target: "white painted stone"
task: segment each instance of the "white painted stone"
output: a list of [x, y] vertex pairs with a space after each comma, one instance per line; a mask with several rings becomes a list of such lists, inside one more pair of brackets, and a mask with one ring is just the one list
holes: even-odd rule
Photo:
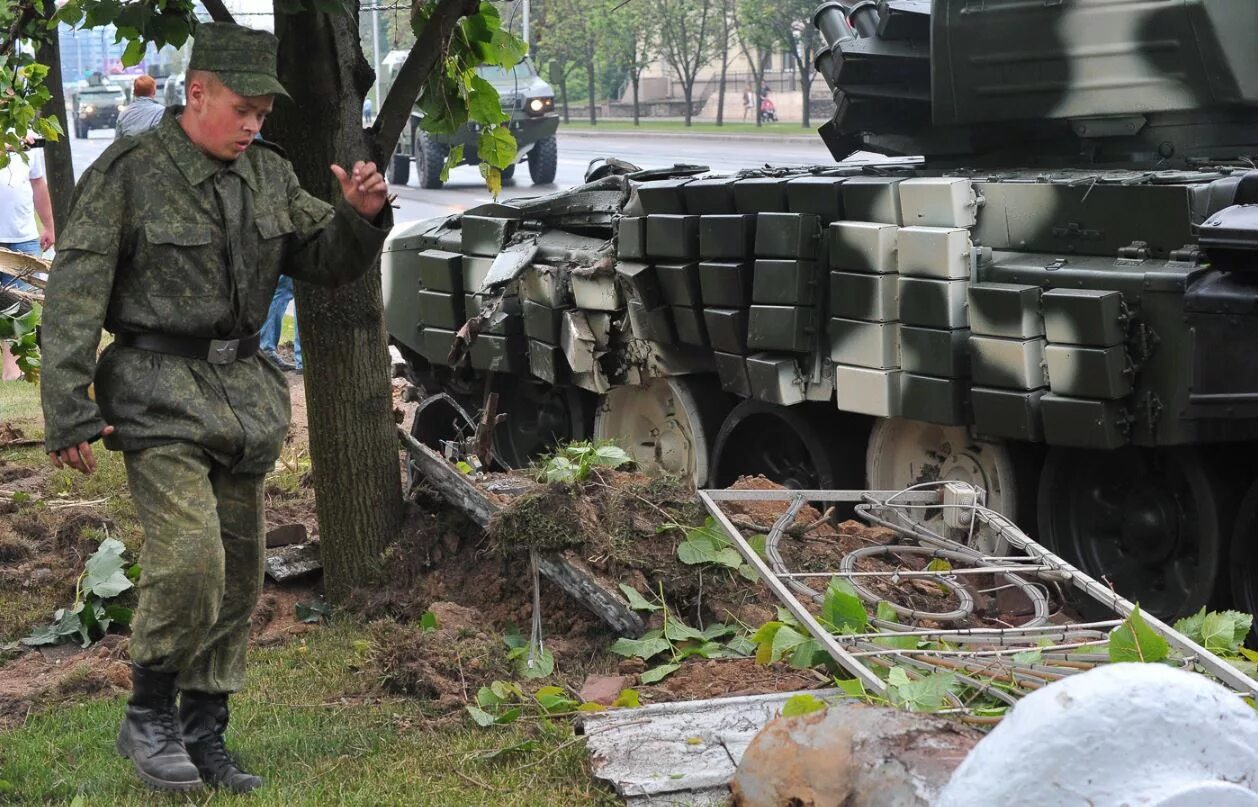
[[1256, 807], [1258, 800], [1258, 716], [1241, 698], [1206, 677], [1160, 664], [1110, 664], [1044, 687], [1021, 700], [995, 729], [975, 747], [955, 771], [935, 807], [971, 807], [975, 805], [1018, 805], [1022, 807], [1058, 807], [1065, 804], [1110, 807], [1220, 805], [1227, 807]]

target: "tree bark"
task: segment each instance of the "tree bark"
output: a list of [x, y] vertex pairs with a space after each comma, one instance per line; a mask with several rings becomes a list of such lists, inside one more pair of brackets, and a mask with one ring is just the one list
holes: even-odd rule
[[640, 125], [639, 89], [640, 77], [640, 71], [634, 71], [631, 75], [633, 98], [633, 110], [634, 126]]
[[560, 89], [564, 123], [566, 124], [570, 122], [569, 106], [567, 88], [567, 76], [566, 71], [561, 75], [560, 85]]
[[729, 63], [730, 19], [731, 10], [727, 3], [723, 2], [722, 7], [723, 22], [722, 31], [724, 36], [721, 54], [721, 66], [718, 90], [718, 103], [716, 121], [717, 126], [723, 126], [726, 91], [726, 77]]
[[[326, 594], [332, 603], [342, 603], [353, 589], [364, 584], [401, 522], [402, 504], [398, 446], [392, 412], [390, 366], [382, 315], [381, 276], [377, 265], [356, 283], [333, 290], [298, 282], [295, 292], [305, 366], [311, 452]], [[356, 2], [350, 13], [328, 15], [309, 11], [287, 16], [276, 9], [276, 32], [280, 39], [278, 66], [280, 79], [293, 97], [293, 103], [279, 102], [268, 124], [269, 133], [287, 150], [304, 189], [331, 202], [340, 190], [328, 167], [334, 162], [344, 167], [371, 156], [372, 146], [361, 124], [361, 101], [371, 85], [372, 73], [359, 45]]]
[[690, 78], [683, 83], [683, 90], [685, 105], [685, 126], [689, 128], [692, 124], [692, 99], [694, 80]]
[[596, 102], [596, 85], [595, 62], [592, 46], [587, 52], [586, 68], [587, 72], [587, 85], [589, 104], [589, 121], [592, 126], [597, 125]]
[[221, 0], [203, 0], [202, 3], [214, 21], [223, 22], [234, 23], [235, 21], [232, 15]]
[[[45, 83], [51, 93], [51, 98], [44, 108], [44, 114], [54, 116], [63, 130], [63, 136], [56, 141], [48, 141], [44, 147], [47, 182], [51, 198], [56, 231], [60, 232], [67, 221], [75, 183], [70, 139], [73, 133], [65, 111], [66, 107], [61, 66], [58, 29], [54, 27], [49, 33], [47, 40], [36, 51], [36, 60], [49, 68]], [[44, 13], [45, 19], [51, 19], [56, 10], [54, 4], [48, 3]]]

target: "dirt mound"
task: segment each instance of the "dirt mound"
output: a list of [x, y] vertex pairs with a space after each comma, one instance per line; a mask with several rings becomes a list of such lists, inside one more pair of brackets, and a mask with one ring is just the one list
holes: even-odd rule
[[95, 696], [109, 696], [130, 690], [130, 668], [125, 659], [126, 639], [118, 636], [110, 636], [86, 651], [71, 647], [50, 648], [44, 651], [29, 651], [3, 667], [3, 673], [0, 677], [0, 731], [19, 727], [35, 709], [88, 695]]
[[819, 688], [831, 685], [830, 681], [808, 671], [800, 671], [781, 664], [769, 666], [760, 665], [753, 659], [736, 659], [732, 660], [711, 660], [706, 662], [686, 664], [658, 685], [639, 688], [643, 701], [669, 701], [731, 697]]

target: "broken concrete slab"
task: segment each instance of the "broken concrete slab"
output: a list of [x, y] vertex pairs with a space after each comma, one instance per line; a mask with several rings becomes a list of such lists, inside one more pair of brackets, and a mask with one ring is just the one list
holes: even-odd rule
[[[641, 616], [631, 609], [612, 581], [601, 579], [577, 557], [551, 552], [538, 552], [538, 570], [622, 635], [639, 638], [647, 629]], [[488, 498], [482, 490], [441, 456], [419, 442], [399, 426], [398, 435], [418, 473], [433, 493], [462, 512], [475, 523], [485, 529], [500, 506]]]
[[[654, 704], [637, 708], [592, 713], [579, 719], [578, 732], [586, 735], [593, 776], [608, 782], [630, 807], [653, 807], [657, 805], [726, 805], [730, 797], [729, 783], [750, 743], [760, 730], [779, 713], [787, 700], [798, 692]], [[816, 697], [843, 697], [841, 689], [810, 691]]]
[[319, 545], [316, 541], [297, 544], [268, 549], [265, 564], [266, 575], [277, 582], [282, 582], [309, 574], [322, 568], [319, 553]]
[[1057, 681], [1024, 697], [978, 745], [953, 774], [938, 801], [939, 807], [959, 807], [977, 804], [1018, 804], [1027, 807], [1073, 804], [1113, 807], [1121, 805], [1214, 805], [1235, 807], [1258, 805], [1258, 715], [1239, 696], [1201, 674], [1152, 663], [1113, 663]]
[[[735, 807], [777, 807], [791, 803], [813, 807], [925, 807], [932, 804], [962, 760], [983, 736], [979, 731], [938, 717], [847, 701], [803, 716], [774, 719], [758, 733], [744, 754], [730, 785]], [[1016, 801], [977, 801], [966, 804], [1010, 804]]]

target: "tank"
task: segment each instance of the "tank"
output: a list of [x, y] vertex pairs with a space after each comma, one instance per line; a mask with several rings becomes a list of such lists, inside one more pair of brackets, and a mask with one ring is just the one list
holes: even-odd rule
[[[797, 489], [897, 489], [944, 480], [970, 481], [986, 491], [986, 502], [1060, 555], [1161, 617], [1184, 616], [1206, 606], [1258, 611], [1258, 491], [1252, 453], [1258, 430], [1258, 238], [1258, 58], [1248, 33], [1258, 29], [1258, 5], [1247, 0], [880, 0], [819, 5], [812, 19], [827, 43], [815, 65], [835, 94], [836, 112], [819, 130], [836, 163], [799, 169], [756, 168], [719, 176], [698, 165], [644, 171], [611, 158], [592, 167], [582, 187], [396, 228], [383, 256], [387, 328], [418, 384], [476, 413], [496, 393], [495, 460], [521, 467], [560, 440], [615, 439], [636, 458], [714, 488], [757, 473]], [[435, 441], [449, 431], [446, 415], [416, 418], [417, 436]]]

